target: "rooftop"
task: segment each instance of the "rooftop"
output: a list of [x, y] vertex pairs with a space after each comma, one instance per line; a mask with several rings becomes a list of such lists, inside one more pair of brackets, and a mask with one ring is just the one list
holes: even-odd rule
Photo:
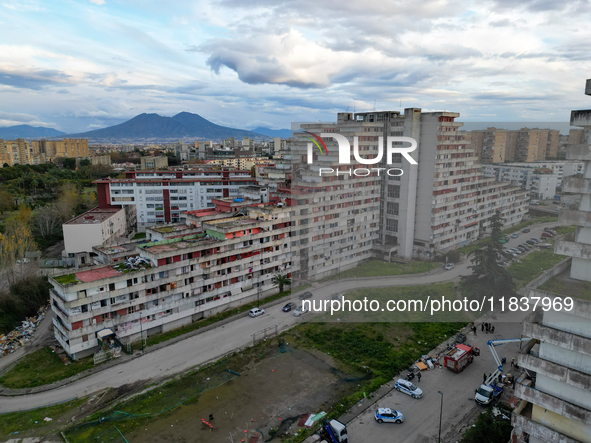
[[188, 236], [149, 243], [139, 246], [144, 250], [153, 254], [157, 254], [165, 252], [170, 252], [182, 249], [193, 247], [199, 244], [217, 243], [219, 240], [208, 236], [204, 234], [197, 234]]
[[125, 211], [121, 208], [117, 208], [101, 209], [98, 206], [66, 222], [65, 224], [70, 225], [95, 224], [99, 224], [107, 220], [114, 215], [120, 211]]

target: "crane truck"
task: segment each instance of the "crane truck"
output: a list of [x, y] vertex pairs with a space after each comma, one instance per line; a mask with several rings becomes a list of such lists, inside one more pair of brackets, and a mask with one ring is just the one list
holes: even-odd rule
[[494, 347], [508, 343], [517, 342], [525, 342], [531, 340], [530, 338], [517, 338], [513, 339], [488, 340], [487, 344], [497, 365], [497, 367], [495, 371], [491, 373], [481, 386], [476, 390], [474, 398], [477, 404], [485, 406], [490, 404], [502, 394], [502, 387], [498, 385], [497, 381], [499, 374], [501, 374], [503, 370], [503, 365]]

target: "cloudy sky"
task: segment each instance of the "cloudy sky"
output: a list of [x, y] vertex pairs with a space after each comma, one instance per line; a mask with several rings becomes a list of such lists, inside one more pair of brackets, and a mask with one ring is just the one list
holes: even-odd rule
[[241, 128], [289, 128], [291, 121], [334, 120], [334, 112], [349, 110], [397, 109], [407, 107], [460, 112], [464, 121], [568, 121], [571, 109], [591, 108], [591, 98], [583, 95], [585, 78], [591, 78], [591, 7], [587, 1], [523, 0], [459, 1], [451, 0], [398, 1], [380, 0], [224, 0], [220, 1], [90, 0], [69, 1], [0, 0], [0, 126], [23, 124], [50, 126], [71, 133], [117, 124], [143, 112], [170, 116], [182, 111], [195, 112], [216, 123]]

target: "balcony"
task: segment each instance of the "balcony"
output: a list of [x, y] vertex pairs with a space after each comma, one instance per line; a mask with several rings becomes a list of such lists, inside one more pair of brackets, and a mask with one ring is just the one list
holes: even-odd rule
[[[511, 423], [514, 428], [514, 432], [519, 436], [519, 434], [524, 433], [542, 440], [543, 441], [549, 443], [581, 443], [578, 441], [570, 438], [565, 435], [536, 422], [531, 419], [531, 411], [529, 411], [530, 417], [525, 416], [528, 414], [521, 414], [513, 413], [511, 417]], [[519, 439], [520, 442], [525, 440]]]
[[591, 144], [579, 144], [575, 145], [569, 145], [566, 151], [566, 156], [567, 160], [574, 160], [591, 161]]
[[530, 355], [522, 354], [518, 356], [518, 365], [530, 370], [541, 373], [552, 379], [565, 383], [582, 390], [591, 392], [591, 375], [579, 371]]
[[576, 210], [564, 210], [559, 213], [559, 221], [564, 224], [569, 225], [575, 225], [580, 227], [584, 227], [591, 228], [591, 212], [588, 212]]
[[591, 194], [591, 179], [582, 178], [578, 178], [574, 176], [568, 176], [563, 179], [563, 183], [562, 188], [564, 192], [568, 192], [580, 194]]
[[591, 411], [563, 400], [531, 387], [518, 383], [515, 387], [514, 396], [527, 401], [543, 408], [551, 411], [569, 419], [584, 423], [591, 423]]

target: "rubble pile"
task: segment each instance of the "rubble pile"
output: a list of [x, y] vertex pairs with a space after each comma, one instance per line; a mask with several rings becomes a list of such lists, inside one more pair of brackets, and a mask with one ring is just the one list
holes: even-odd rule
[[31, 317], [21, 322], [22, 324], [6, 335], [0, 335], [0, 358], [5, 355], [13, 353], [15, 350], [29, 342], [36, 329], [36, 328], [45, 316], [48, 308], [48, 305], [40, 308], [36, 316]]

